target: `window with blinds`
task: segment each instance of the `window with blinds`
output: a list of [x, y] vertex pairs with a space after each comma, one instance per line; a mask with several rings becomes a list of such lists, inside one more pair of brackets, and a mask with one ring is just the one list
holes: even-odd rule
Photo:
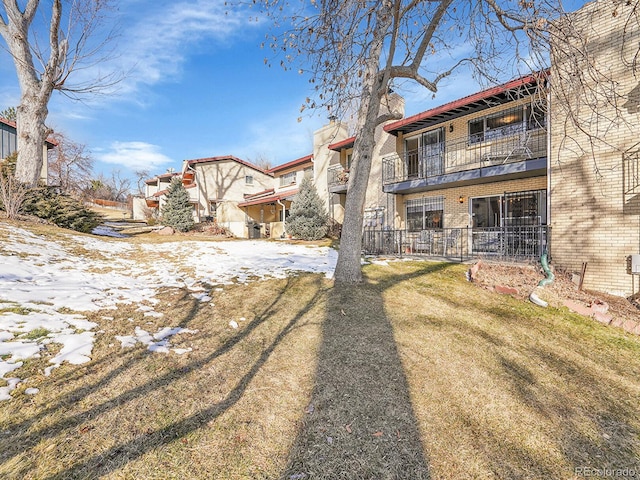
[[406, 205], [407, 231], [418, 231], [426, 229], [443, 228], [443, 220], [444, 200], [444, 196], [436, 196], [407, 200]]

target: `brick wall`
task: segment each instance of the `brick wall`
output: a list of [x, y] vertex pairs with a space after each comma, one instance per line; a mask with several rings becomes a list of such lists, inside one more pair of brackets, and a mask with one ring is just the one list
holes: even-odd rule
[[[623, 158], [634, 157], [640, 139], [639, 130], [640, 79], [635, 77], [629, 64], [640, 43], [640, 31], [634, 22], [625, 25], [632, 8], [619, 1], [607, 0], [590, 3], [567, 20], [563, 33], [574, 31], [579, 34], [573, 44], [561, 40], [553, 50], [551, 82], [551, 157], [550, 162], [552, 254], [554, 266], [579, 273], [584, 262], [588, 263], [583, 287], [627, 296], [638, 290], [638, 278], [633, 287], [632, 278], [627, 272], [627, 255], [639, 253], [640, 212], [637, 206], [639, 196], [633, 191], [626, 191], [625, 180], [629, 180], [629, 172]], [[566, 46], [580, 44], [586, 47], [588, 58]]]

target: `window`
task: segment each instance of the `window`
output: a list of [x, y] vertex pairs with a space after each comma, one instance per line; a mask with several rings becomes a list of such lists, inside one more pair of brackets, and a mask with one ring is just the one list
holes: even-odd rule
[[471, 210], [474, 228], [490, 228], [506, 226], [531, 226], [547, 224], [546, 201], [546, 189], [541, 190], [505, 193], [501, 195], [486, 197], [477, 197], [472, 199]]
[[353, 155], [352, 153], [348, 153], [346, 156], [346, 169], [350, 169], [352, 164]]
[[292, 184], [296, 182], [296, 172], [291, 172], [280, 176], [280, 186], [284, 186]]
[[435, 197], [426, 197], [408, 200], [406, 204], [407, 212], [407, 231], [418, 231], [431, 228], [443, 228], [443, 214], [444, 196], [437, 196]]
[[514, 134], [523, 131], [524, 127], [523, 120], [523, 107], [521, 106], [483, 117], [475, 119], [469, 121], [469, 143], [471, 144], [506, 136]]
[[546, 190], [531, 191], [508, 193], [505, 194], [505, 225], [510, 226], [547, 225], [546, 204]]
[[408, 177], [419, 177], [423, 178], [442, 174], [444, 170], [444, 128], [438, 128], [423, 133], [405, 140], [405, 166]]
[[473, 228], [489, 228], [500, 227], [501, 223], [503, 208], [503, 200], [501, 195], [495, 195], [497, 196], [477, 197], [472, 199], [471, 204], [472, 224]]
[[484, 131], [485, 127], [484, 122], [484, 117], [479, 119], [469, 121], [469, 143], [476, 143], [480, 142], [484, 140]]
[[253, 176], [251, 175], [246, 175], [245, 178], [245, 184], [248, 185], [253, 185]]
[[288, 209], [284, 210], [284, 219], [283, 216], [283, 211], [282, 208], [279, 212], [279, 221], [282, 222], [289, 218], [290, 214], [290, 209], [286, 208]]

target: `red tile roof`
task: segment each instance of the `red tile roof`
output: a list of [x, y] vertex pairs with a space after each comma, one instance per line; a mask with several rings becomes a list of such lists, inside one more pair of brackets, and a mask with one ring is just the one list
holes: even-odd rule
[[264, 204], [275, 203], [279, 200], [282, 200], [293, 196], [297, 194], [299, 190], [291, 190], [284, 192], [272, 193], [274, 194], [259, 197], [251, 200], [247, 199], [247, 200], [238, 204], [239, 207], [248, 207], [248, 206]]
[[[15, 121], [9, 120], [5, 118], [1, 117], [0, 118], [0, 123], [2, 123], [6, 125], [17, 129], [17, 125]], [[47, 148], [53, 148], [53, 147], [58, 145], [58, 142], [52, 137], [48, 137], [45, 141], [48, 145], [47, 144]]]
[[269, 173], [273, 173], [284, 170], [290, 168], [302, 165], [306, 163], [312, 163], [313, 159], [313, 154], [308, 155], [289, 162], [276, 166], [268, 170]]
[[168, 173], [160, 174], [152, 178], [145, 180], [146, 185], [147, 184], [152, 184], [157, 183], [158, 179], [163, 178], [168, 178], [176, 176], [181, 174], [178, 172], [166, 172]]
[[17, 128], [16, 123], [16, 122], [0, 117], [0, 123], [16, 128]]
[[352, 148], [355, 142], [355, 136], [353, 136], [335, 143], [329, 145], [328, 147], [330, 150], [339, 151], [344, 148]]
[[212, 163], [222, 161], [233, 161], [246, 166], [264, 174], [270, 175], [270, 172], [249, 162], [236, 157], [231, 155], [221, 156], [203, 158], [197, 159], [187, 160], [187, 164], [190, 166], [195, 164], [206, 163]]
[[244, 198], [247, 199], [251, 199], [263, 196], [269, 194], [273, 193], [275, 190], [274, 188], [270, 188], [262, 191], [250, 194], [244, 194]]

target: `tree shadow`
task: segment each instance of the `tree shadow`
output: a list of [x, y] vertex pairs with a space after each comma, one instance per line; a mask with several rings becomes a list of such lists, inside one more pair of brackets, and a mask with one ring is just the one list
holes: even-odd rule
[[348, 286], [335, 286], [329, 293], [322, 343], [319, 351], [314, 390], [300, 430], [289, 455], [288, 463], [280, 478], [286, 479], [326, 478], [331, 479], [430, 479], [428, 462], [412, 406], [408, 384], [396, 344], [392, 326], [386, 314], [382, 295], [383, 291], [400, 280], [404, 280], [444, 268], [446, 264], [426, 264], [410, 275], [390, 276], [378, 283], [371, 279], [362, 285]]
[[[36, 425], [40, 420], [85, 398], [104, 387], [104, 385], [121, 375], [130, 368], [133, 363], [142, 359], [151, 353], [146, 349], [133, 349], [126, 351], [117, 351], [111, 352], [104, 356], [85, 365], [78, 366], [52, 379], [50, 387], [58, 387], [63, 384], [76, 381], [86, 376], [89, 371], [96, 371], [119, 360], [120, 365], [109, 370], [92, 382], [83, 385], [60, 396], [55, 403], [49, 405], [37, 414], [30, 417], [20, 422], [10, 423], [3, 426], [7, 429], [15, 428], [21, 431], [28, 431], [32, 425]], [[192, 297], [190, 291], [185, 291], [178, 301], [183, 305], [184, 314], [176, 326], [182, 328], [186, 328], [199, 312], [202, 304]], [[43, 436], [37, 431], [33, 441], [39, 441]], [[79, 423], [71, 418], [67, 420], [73, 425]]]
[[[411, 332], [414, 337], [431, 338], [432, 350], [416, 349], [423, 342], [407, 340], [406, 332], [401, 337], [412, 354], [413, 367], [429, 369], [423, 378], [413, 370], [408, 373], [412, 387], [424, 390], [432, 388], [445, 416], [429, 415], [430, 420], [437, 419], [437, 425], [427, 425], [425, 444], [445, 443], [461, 449], [461, 455], [447, 459], [446, 467], [463, 472], [451, 478], [478, 478], [485, 475], [500, 478], [569, 478], [582, 468], [606, 468], [611, 470], [635, 467], [639, 450], [638, 382], [631, 373], [636, 362], [626, 363], [638, 349], [621, 338], [613, 338], [605, 345], [606, 337], [590, 333], [592, 328], [599, 330], [607, 327], [572, 322], [572, 318], [566, 318], [567, 326], [558, 324], [560, 311], [525, 305], [519, 300], [480, 290], [465, 296], [458, 286], [448, 290], [418, 292], [427, 303], [429, 299], [448, 314], [433, 313], [434, 319], [418, 308]], [[442, 467], [444, 454], [441, 447], [432, 449], [432, 471]], [[611, 346], [625, 355], [619, 356], [607, 351]], [[432, 411], [434, 406], [423, 403], [424, 411]], [[447, 362], [438, 362], [446, 354]]]
[[[299, 327], [302, 319], [323, 297], [322, 278], [318, 275], [310, 288], [315, 294], [295, 311], [287, 310], [288, 320], [263, 346], [256, 354], [255, 359], [235, 381], [232, 387], [217, 401], [213, 402], [187, 416], [179, 417], [165, 426], [140, 432], [119, 443], [97, 453], [78, 459], [74, 464], [42, 478], [50, 479], [99, 477], [118, 470], [127, 464], [162, 446], [183, 438], [190, 433], [200, 429], [235, 405], [242, 397], [247, 388], [274, 351], [289, 334]], [[35, 448], [43, 439], [55, 437], [65, 432], [72, 432], [90, 419], [109, 414], [110, 410], [117, 410], [124, 404], [140, 399], [153, 399], [155, 395], [161, 395], [164, 388], [180, 377], [206, 369], [216, 360], [236, 348], [275, 314], [296, 280], [288, 279], [284, 287], [266, 304], [245, 327], [220, 345], [216, 350], [183, 366], [178, 370], [170, 369], [160, 375], [147, 379], [144, 383], [132, 385], [129, 389], [79, 412], [63, 416], [56, 421], [34, 429], [26, 425], [18, 425], [10, 448], [0, 456], [5, 463], [27, 450]], [[104, 386], [104, 382], [123, 374], [132, 364], [125, 362], [92, 384], [75, 390], [65, 397], [66, 401], [84, 396]], [[148, 355], [154, 355], [145, 349], [131, 356], [130, 361], [141, 360]], [[16, 478], [23, 478], [29, 475], [28, 464], [15, 471]], [[46, 410], [50, 413], [58, 413], [66, 407], [61, 401]], [[196, 315], [197, 307], [187, 316]]]

